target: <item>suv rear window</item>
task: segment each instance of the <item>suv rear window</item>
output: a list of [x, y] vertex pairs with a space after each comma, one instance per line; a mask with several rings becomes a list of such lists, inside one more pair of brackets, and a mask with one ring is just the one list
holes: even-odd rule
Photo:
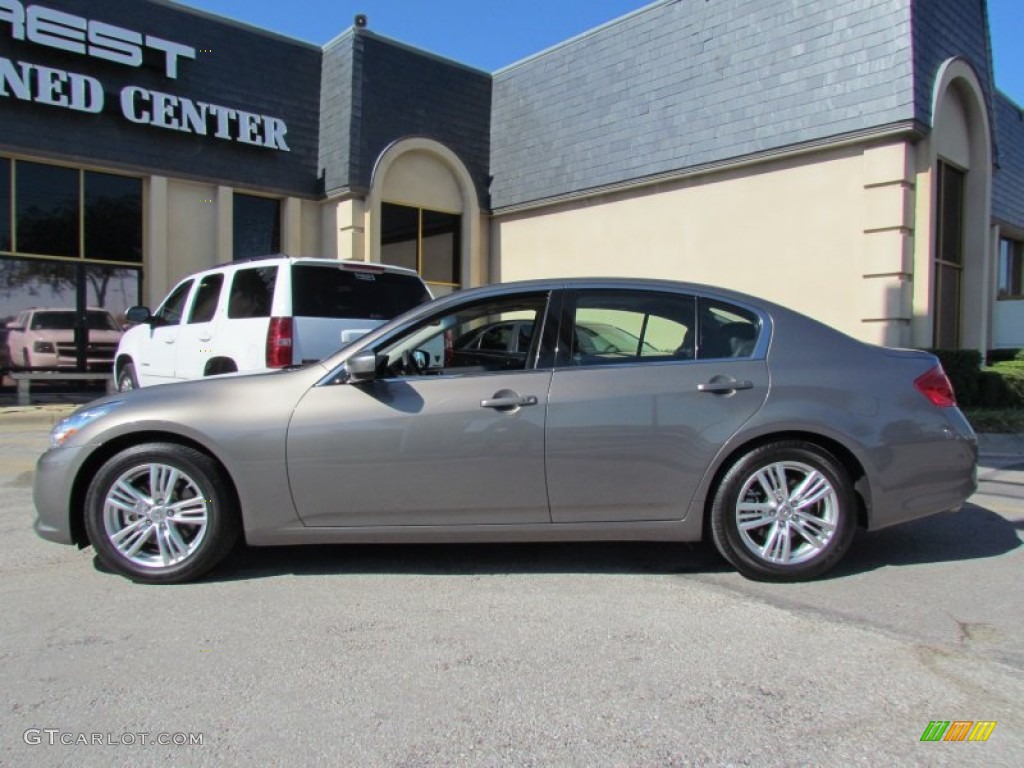
[[277, 274], [277, 266], [241, 269], [234, 274], [228, 306], [228, 317], [234, 319], [270, 317]]
[[388, 320], [431, 299], [419, 277], [402, 274], [353, 270], [326, 266], [297, 264], [292, 269], [292, 299], [293, 315], [303, 317], [348, 318]]

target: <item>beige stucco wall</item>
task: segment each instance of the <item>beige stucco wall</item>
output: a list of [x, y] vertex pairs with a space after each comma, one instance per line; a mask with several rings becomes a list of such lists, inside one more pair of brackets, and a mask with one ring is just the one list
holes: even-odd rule
[[910, 279], [914, 215], [913, 146], [901, 140], [880, 144], [849, 146], [555, 206], [494, 217], [491, 232], [493, 263], [502, 281], [540, 277], [599, 275], [666, 278], [714, 284], [757, 295], [795, 308], [861, 339], [892, 344], [909, 343], [911, 308]]
[[218, 238], [221, 201], [218, 186], [156, 177], [151, 177], [146, 184], [146, 248], [144, 298], [149, 306], [156, 306], [179, 279], [192, 272], [208, 268], [217, 262], [219, 247]]

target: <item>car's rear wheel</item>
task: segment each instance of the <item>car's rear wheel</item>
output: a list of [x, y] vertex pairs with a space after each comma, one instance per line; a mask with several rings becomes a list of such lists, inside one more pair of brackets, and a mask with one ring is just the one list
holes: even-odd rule
[[137, 379], [133, 363], [129, 362], [123, 365], [120, 370], [117, 377], [117, 391], [122, 392], [137, 389], [139, 385]]
[[197, 578], [216, 566], [228, 553], [238, 538], [238, 517], [232, 497], [220, 468], [209, 456], [189, 447], [167, 443], [152, 443], [129, 448], [113, 456], [98, 471], [88, 489], [85, 506], [85, 522], [90, 539], [100, 560], [111, 569], [136, 581], [151, 583], [179, 583]]
[[796, 581], [819, 576], [834, 566], [847, 551], [855, 531], [855, 497], [849, 474], [833, 455], [819, 446], [803, 441], [781, 441], [759, 447], [742, 456], [729, 469], [719, 484], [711, 510], [711, 527], [713, 539], [719, 552], [744, 575], [754, 579], [772, 581]]

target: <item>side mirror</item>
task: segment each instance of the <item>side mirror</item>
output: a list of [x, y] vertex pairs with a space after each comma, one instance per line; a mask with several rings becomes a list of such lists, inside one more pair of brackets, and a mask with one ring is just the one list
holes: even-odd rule
[[345, 370], [348, 376], [347, 382], [351, 384], [357, 384], [371, 381], [376, 378], [378, 363], [376, 354], [372, 352], [364, 352], [349, 358], [345, 363]]
[[148, 322], [152, 319], [152, 316], [149, 309], [144, 306], [133, 306], [127, 310], [125, 317], [128, 323], [138, 324]]

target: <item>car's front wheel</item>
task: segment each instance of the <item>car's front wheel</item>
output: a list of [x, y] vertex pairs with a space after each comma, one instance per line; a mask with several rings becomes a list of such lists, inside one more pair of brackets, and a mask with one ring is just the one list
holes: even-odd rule
[[133, 390], [139, 387], [133, 363], [129, 362], [122, 365], [117, 377], [116, 383], [117, 391], [122, 392]]
[[150, 443], [129, 448], [111, 457], [96, 474], [88, 489], [85, 505], [85, 523], [92, 544], [99, 558], [107, 567], [136, 581], [151, 583], [179, 583], [197, 578], [213, 568], [228, 554], [238, 537], [238, 514], [222, 471], [209, 456], [192, 448], [170, 443]]
[[847, 551], [855, 532], [856, 500], [849, 474], [833, 455], [817, 445], [802, 441], [780, 441], [751, 450], [733, 464], [720, 482], [712, 505], [710, 522], [713, 540], [721, 555], [748, 578], [769, 581], [797, 581], [819, 576], [835, 565]]

